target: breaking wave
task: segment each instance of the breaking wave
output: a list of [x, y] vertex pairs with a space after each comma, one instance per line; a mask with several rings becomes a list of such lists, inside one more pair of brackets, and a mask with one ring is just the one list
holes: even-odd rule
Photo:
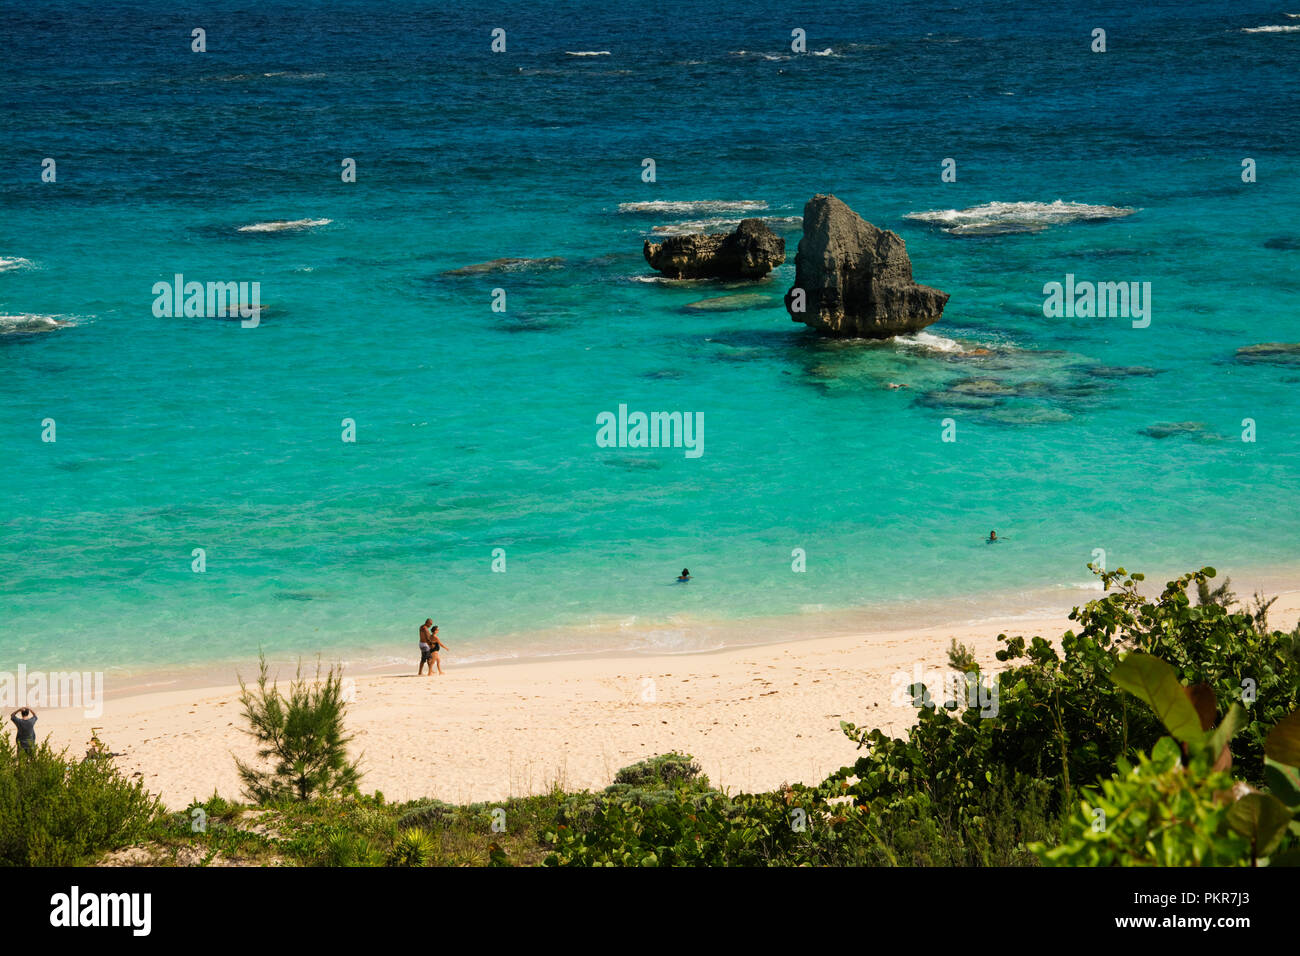
[[620, 203], [618, 209], [620, 213], [656, 213], [685, 214], [706, 212], [746, 211], [768, 209], [768, 202], [760, 200], [699, 200], [695, 201], [653, 201]]
[[11, 271], [21, 269], [33, 268], [33, 263], [29, 260], [22, 257], [0, 257], [0, 272]]
[[[737, 228], [742, 220], [733, 218], [711, 218], [707, 219], [687, 220], [680, 222], [653, 226], [651, 232], [656, 235], [671, 236], [703, 232], [728, 232]], [[785, 232], [797, 229], [802, 223], [802, 217], [763, 217], [763, 221], [776, 232]]]
[[1126, 217], [1137, 211], [1133, 208], [1104, 205], [1092, 205], [1058, 200], [1050, 203], [1032, 202], [992, 202], [961, 210], [949, 209], [907, 213], [905, 219], [930, 223], [953, 235], [991, 235], [1022, 232], [1039, 232], [1051, 226], [1081, 221], [1098, 221]]
[[271, 233], [276, 232], [302, 230], [330, 224], [332, 219], [301, 219], [299, 220], [276, 220], [256, 223], [239, 227], [238, 231], [248, 233]]
[[15, 315], [0, 315], [0, 335], [46, 332], [55, 330], [69, 324], [67, 321], [56, 316], [29, 314], [17, 314]]
[[949, 353], [958, 353], [966, 350], [957, 341], [925, 331], [921, 331], [911, 335], [895, 337], [894, 342], [902, 346]]

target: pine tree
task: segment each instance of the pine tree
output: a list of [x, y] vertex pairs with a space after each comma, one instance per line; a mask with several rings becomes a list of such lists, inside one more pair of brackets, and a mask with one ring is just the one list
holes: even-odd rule
[[248, 797], [260, 804], [292, 799], [308, 800], [311, 796], [355, 792], [360, 778], [357, 761], [348, 761], [347, 748], [353, 737], [344, 733], [343, 721], [347, 707], [343, 692], [341, 672], [332, 667], [322, 681], [318, 660], [315, 680], [304, 680], [300, 661], [286, 701], [275, 683], [269, 681], [265, 655], [259, 655], [260, 673], [255, 691], [248, 688], [240, 677], [242, 713], [252, 729], [246, 731], [257, 740], [259, 758], [272, 764], [269, 770], [258, 769], [236, 758], [236, 765]]

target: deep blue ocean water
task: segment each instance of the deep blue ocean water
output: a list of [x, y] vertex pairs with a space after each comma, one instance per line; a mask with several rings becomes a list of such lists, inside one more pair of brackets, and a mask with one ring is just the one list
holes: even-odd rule
[[[0, 66], [0, 661], [141, 671], [255, 656], [411, 657], [417, 623], [431, 615], [460, 659], [627, 648], [692, 649], [763, 636], [811, 636], [833, 621], [865, 626], [916, 609], [1022, 611], [1054, 593], [1087, 597], [1088, 561], [1170, 572], [1212, 563], [1235, 574], [1296, 566], [1300, 553], [1299, 365], [1239, 362], [1238, 347], [1299, 340], [1300, 19], [1268, 3], [1095, 3], [1017, 10], [1002, 2], [859, 4], [352, 3], [270, 2], [179, 12], [169, 4], [54, 3], [6, 12]], [[942, 321], [914, 340], [879, 343], [823, 341], [784, 313], [803, 203], [825, 191], [907, 240], [917, 279], [952, 294]], [[653, 282], [641, 241], [670, 230], [728, 228], [744, 215], [766, 216], [787, 240], [787, 262], [759, 285]], [[200, 281], [259, 281], [266, 312], [255, 330], [221, 318], [155, 318], [151, 286], [178, 273]], [[597, 448], [596, 415], [619, 408], [703, 413], [705, 450]], [[1065, 278], [1151, 283], [1151, 320], [1044, 317], [1043, 285]], [[445, 274], [503, 256], [563, 261], [504, 273]], [[745, 310], [701, 313], [685, 307], [704, 298], [758, 293]], [[297, 230], [239, 231], [276, 220], [329, 220]], [[1086, 217], [1053, 223], [1050, 206], [1094, 206]], [[806, 30], [808, 54], [791, 53], [791, 29]], [[192, 28], [207, 30], [207, 53], [190, 52]], [[1107, 30], [1107, 53], [1090, 52], [1094, 27]], [[43, 158], [57, 160], [57, 183], [41, 182]], [[943, 159], [957, 160], [957, 182], [941, 182]], [[342, 159], [356, 159], [356, 183], [341, 181]], [[506, 289], [507, 312], [492, 312], [492, 289]], [[357, 442], [341, 441], [342, 419], [356, 421]], [[489, 50], [496, 27], [506, 30], [506, 53]], [[1242, 183], [1245, 157], [1257, 161], [1257, 182]], [[642, 181], [642, 159], [655, 159], [657, 181]]]

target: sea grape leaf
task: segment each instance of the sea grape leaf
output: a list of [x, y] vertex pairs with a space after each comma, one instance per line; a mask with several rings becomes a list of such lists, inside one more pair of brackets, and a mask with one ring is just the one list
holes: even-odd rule
[[1265, 757], [1264, 780], [1272, 794], [1289, 807], [1294, 809], [1300, 806], [1300, 771]]
[[1208, 684], [1201, 683], [1183, 689], [1196, 710], [1201, 722], [1201, 729], [1205, 731], [1211, 730], [1215, 725], [1217, 718], [1217, 702], [1214, 691]]
[[1149, 704], [1163, 724], [1175, 738], [1184, 743], [1195, 743], [1202, 739], [1203, 733], [1200, 717], [1180, 682], [1172, 665], [1156, 657], [1138, 652], [1129, 654], [1112, 669], [1110, 676], [1112, 681], [1125, 690]]
[[1160, 738], [1152, 749], [1152, 761], [1158, 772], [1167, 772], [1180, 763], [1182, 758], [1182, 751], [1177, 741], [1172, 737], [1165, 736]]
[[1227, 770], [1231, 765], [1230, 740], [1239, 732], [1245, 721], [1245, 711], [1235, 701], [1218, 727], [1208, 735], [1208, 744], [1212, 753], [1217, 755], [1212, 771]]
[[1228, 812], [1227, 823], [1234, 831], [1251, 840], [1256, 857], [1267, 856], [1276, 848], [1292, 819], [1292, 812], [1271, 794], [1251, 793], [1235, 802]]
[[1278, 722], [1269, 733], [1265, 741], [1264, 749], [1267, 757], [1279, 763], [1294, 767], [1300, 767], [1300, 711], [1295, 711]]

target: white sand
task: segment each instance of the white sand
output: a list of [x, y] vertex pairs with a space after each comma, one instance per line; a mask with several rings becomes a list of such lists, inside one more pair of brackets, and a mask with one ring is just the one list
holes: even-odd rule
[[[369, 676], [357, 678], [347, 721], [362, 757], [363, 791], [381, 790], [389, 801], [431, 797], [450, 802], [490, 801], [544, 791], [557, 782], [566, 789], [603, 788], [619, 768], [670, 749], [693, 754], [714, 783], [734, 792], [770, 789], [784, 782], [813, 784], [856, 759], [856, 749], [838, 728], [841, 719], [902, 734], [916, 711], [898, 699], [919, 665], [932, 677], [944, 671], [951, 639], [973, 646], [981, 664], [994, 667], [998, 632], [1057, 638], [1071, 623], [1063, 617], [883, 632], [695, 654], [457, 666], [454, 655], [444, 650], [444, 676]], [[102, 715], [92, 719], [73, 709], [40, 710], [38, 732], [80, 756], [95, 725], [125, 772], [137, 774], [174, 809], [217, 792], [231, 799], [241, 796], [233, 756], [252, 757], [250, 738], [244, 733], [236, 685], [108, 698]], [[1290, 629], [1300, 615], [1300, 592], [1290, 592], [1274, 605], [1271, 624]]]

